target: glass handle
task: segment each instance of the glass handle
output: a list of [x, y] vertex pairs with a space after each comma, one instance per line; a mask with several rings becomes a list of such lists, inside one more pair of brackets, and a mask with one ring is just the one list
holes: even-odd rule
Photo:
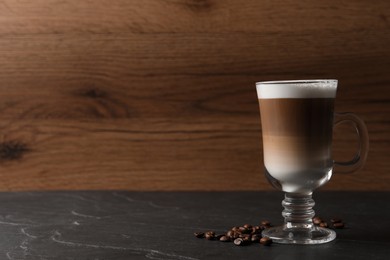
[[352, 123], [356, 131], [359, 138], [359, 148], [353, 159], [349, 161], [344, 162], [340, 162], [334, 161], [335, 169], [334, 171], [337, 173], [350, 173], [355, 172], [362, 168], [366, 160], [369, 148], [369, 141], [367, 128], [363, 120], [362, 121], [359, 117], [352, 113], [335, 113], [334, 122], [334, 127], [335, 127], [343, 123]]

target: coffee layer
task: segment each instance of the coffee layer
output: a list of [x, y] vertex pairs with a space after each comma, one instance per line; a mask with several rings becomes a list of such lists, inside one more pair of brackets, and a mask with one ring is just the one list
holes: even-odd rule
[[330, 98], [283, 99], [260, 99], [261, 116], [263, 136], [264, 156], [264, 160], [265, 166], [269, 174], [274, 178], [281, 181], [288, 181], [294, 179], [303, 179], [309, 181], [314, 181], [317, 179], [322, 178], [321, 171], [325, 177], [332, 165], [331, 154], [331, 150], [333, 119], [333, 107], [334, 99]]

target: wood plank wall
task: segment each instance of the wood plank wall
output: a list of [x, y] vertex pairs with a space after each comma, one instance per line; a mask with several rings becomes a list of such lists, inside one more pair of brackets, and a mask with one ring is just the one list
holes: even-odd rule
[[[390, 1], [330, 0], [321, 1], [215, 0], [38, 0], [30, 1], [4, 0], [0, 3], [0, 190], [104, 189], [151, 190], [263, 190], [272, 189], [265, 179], [262, 168], [261, 129], [254, 83], [261, 80], [331, 78], [340, 79], [336, 110], [357, 112], [367, 123], [371, 141], [371, 149], [366, 166], [362, 171], [353, 175], [335, 175], [324, 189], [341, 190], [389, 190], [390, 148]], [[346, 127], [335, 131], [335, 154], [337, 158], [350, 158], [357, 143], [352, 130]]]

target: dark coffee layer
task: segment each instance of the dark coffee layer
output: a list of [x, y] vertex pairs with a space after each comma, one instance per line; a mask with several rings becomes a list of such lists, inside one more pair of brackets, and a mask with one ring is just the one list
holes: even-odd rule
[[299, 99], [295, 98], [293, 99], [260, 99], [259, 102], [261, 110], [262, 133], [266, 135], [291, 136], [306, 136], [309, 138], [313, 136], [314, 140], [317, 138], [327, 138], [332, 131], [333, 121], [333, 116], [334, 98], [307, 98]]

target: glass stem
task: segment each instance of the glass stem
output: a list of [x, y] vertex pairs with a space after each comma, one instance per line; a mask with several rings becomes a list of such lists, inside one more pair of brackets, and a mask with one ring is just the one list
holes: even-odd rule
[[314, 228], [314, 225], [312, 219], [315, 215], [313, 208], [315, 204], [314, 200], [312, 198], [312, 193], [304, 194], [286, 193], [285, 198], [282, 202], [284, 209], [282, 213], [285, 220], [285, 229], [295, 228], [302, 229], [306, 229], [310, 230]]

